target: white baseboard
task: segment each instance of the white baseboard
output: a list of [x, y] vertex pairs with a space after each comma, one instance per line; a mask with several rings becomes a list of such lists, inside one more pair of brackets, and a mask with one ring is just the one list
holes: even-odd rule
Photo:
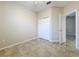
[[33, 38], [26, 40], [19, 42], [13, 44], [8, 46], [6, 46], [2, 48], [0, 48], [0, 50], [1, 50], [12, 47], [23, 43], [28, 42], [37, 38], [36, 36], [35, 38]]
[[58, 40], [52, 40], [51, 42], [53, 43], [58, 42], [60, 41]]
[[77, 46], [76, 49], [77, 50], [79, 51], [79, 48]]
[[37, 38], [42, 39], [49, 41], [50, 42], [59, 42], [59, 40], [51, 40], [53, 39], [49, 40], [51, 39], [46, 39], [39, 37]]

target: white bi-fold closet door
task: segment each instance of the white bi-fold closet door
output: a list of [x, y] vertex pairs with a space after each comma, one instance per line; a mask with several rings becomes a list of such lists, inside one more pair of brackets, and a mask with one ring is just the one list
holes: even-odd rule
[[45, 17], [38, 20], [38, 37], [41, 38], [45, 39], [50, 41], [50, 18], [49, 17]]

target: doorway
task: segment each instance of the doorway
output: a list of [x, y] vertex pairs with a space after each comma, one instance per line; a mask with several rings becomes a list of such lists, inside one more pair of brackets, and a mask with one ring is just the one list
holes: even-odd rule
[[65, 32], [66, 36], [66, 39], [67, 49], [75, 49], [76, 47], [76, 12], [74, 11], [66, 15], [66, 21], [65, 19], [66, 23], [66, 34]]
[[45, 17], [38, 20], [38, 37], [42, 39], [44, 39], [50, 41], [51, 41], [50, 38], [50, 18], [49, 17]]

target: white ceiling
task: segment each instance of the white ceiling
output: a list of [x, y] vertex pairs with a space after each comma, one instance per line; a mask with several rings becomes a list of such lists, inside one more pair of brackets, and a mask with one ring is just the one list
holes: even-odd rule
[[27, 8], [32, 10], [36, 12], [38, 12], [45, 9], [49, 7], [62, 7], [66, 6], [69, 2], [65, 1], [61, 1], [60, 3], [60, 1], [56, 2], [57, 1], [52, 1], [52, 3], [48, 5], [46, 3], [49, 1], [28, 1], [24, 2], [16, 2], [16, 3], [23, 5]]
[[49, 1], [12, 1], [14, 2], [11, 1], [9, 2], [5, 2], [8, 3], [14, 3], [15, 5], [15, 3], [26, 7], [26, 8], [36, 12], [38, 12], [45, 9], [49, 7], [63, 7], [70, 3], [71, 2], [65, 1], [52, 1], [52, 3], [48, 5], [46, 3]]

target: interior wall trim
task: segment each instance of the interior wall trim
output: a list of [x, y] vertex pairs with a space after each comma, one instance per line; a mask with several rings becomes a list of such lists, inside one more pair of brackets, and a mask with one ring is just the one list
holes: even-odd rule
[[28, 42], [32, 40], [37, 39], [37, 37], [36, 37], [22, 41], [12, 44], [8, 46], [6, 46], [2, 48], [0, 48], [0, 51], [4, 49], [5, 49], [18, 45], [23, 43]]

